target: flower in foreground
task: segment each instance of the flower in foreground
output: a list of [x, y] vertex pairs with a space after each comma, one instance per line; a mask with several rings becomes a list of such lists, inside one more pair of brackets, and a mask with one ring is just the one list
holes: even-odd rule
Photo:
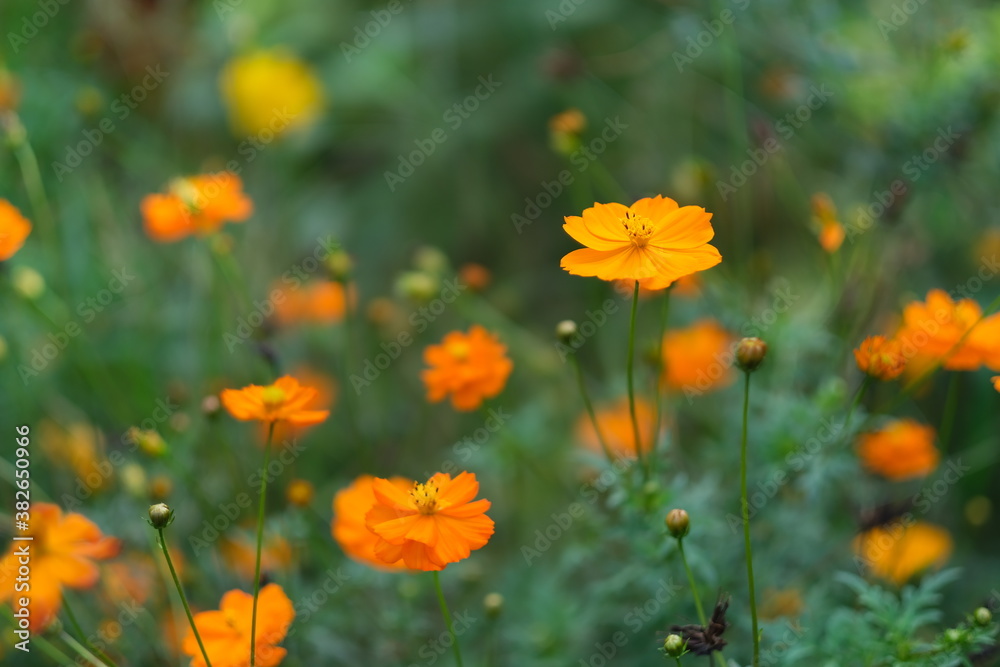
[[8, 260], [22, 247], [32, 228], [31, 223], [21, 215], [20, 211], [8, 201], [0, 198], [0, 261]]
[[223, 390], [220, 397], [223, 405], [231, 415], [237, 419], [246, 421], [255, 420], [266, 422], [284, 421], [297, 426], [317, 424], [325, 420], [330, 412], [326, 410], [311, 410], [307, 407], [317, 394], [317, 390], [309, 387], [301, 386], [297, 380], [290, 376], [284, 376], [271, 385], [266, 386], [250, 385], [240, 390], [228, 389]]
[[894, 379], [903, 373], [906, 368], [906, 359], [902, 352], [901, 344], [897, 340], [887, 339], [883, 336], [869, 336], [854, 351], [855, 359], [859, 370], [876, 379], [886, 381]]
[[724, 387], [731, 383], [735, 377], [732, 367], [733, 355], [729, 352], [735, 338], [715, 320], [710, 318], [701, 320], [686, 328], [668, 331], [663, 339], [663, 366], [661, 381], [668, 388], [685, 392], [689, 396]]
[[679, 207], [675, 200], [659, 196], [641, 199], [629, 206], [617, 203], [597, 204], [583, 211], [582, 217], [566, 216], [564, 230], [587, 248], [575, 250], [562, 258], [561, 267], [574, 275], [598, 277], [603, 280], [635, 280], [652, 279], [644, 285], [649, 289], [664, 288], [681, 277], [707, 269], [721, 262], [721, 256], [716, 248], [708, 243], [714, 236], [710, 214], [698, 206]]
[[[366, 514], [376, 505], [376, 499], [372, 487], [375, 478], [369, 475], [360, 475], [347, 487], [338, 491], [333, 500], [333, 519], [331, 523], [331, 533], [344, 552], [355, 560], [376, 568], [394, 570], [407, 568], [402, 561], [390, 564], [385, 562], [376, 556], [375, 549], [381, 539], [366, 526]], [[413, 488], [414, 481], [401, 477], [392, 477], [389, 482], [406, 494]]]
[[513, 363], [506, 355], [506, 346], [500, 342], [499, 338], [479, 325], [473, 325], [467, 333], [455, 331], [448, 333], [439, 345], [428, 346], [424, 351], [424, 361], [430, 367], [422, 371], [421, 376], [427, 390], [427, 401], [438, 402], [450, 395], [453, 407], [460, 411], [470, 411], [479, 408], [484, 400], [498, 395], [503, 389], [507, 379], [513, 368]]
[[[194, 615], [194, 620], [213, 667], [248, 667], [250, 663], [251, 623], [253, 596], [240, 590], [231, 590], [222, 597], [219, 610], [201, 612]], [[278, 645], [285, 637], [295, 615], [292, 603], [279, 585], [271, 583], [261, 588], [258, 601], [255, 660], [257, 667], [275, 667], [281, 663], [288, 651]], [[192, 631], [189, 628], [181, 649], [192, 658], [191, 667], [207, 667]]]
[[242, 192], [242, 180], [230, 171], [175, 179], [171, 182], [167, 192], [147, 195], [140, 204], [146, 232], [154, 241], [166, 243], [178, 241], [192, 234], [202, 236], [216, 232], [226, 222], [242, 222], [250, 216], [253, 210], [252, 201]]
[[[600, 433], [614, 458], [624, 457], [636, 459], [637, 453], [629, 406], [628, 397], [623, 397], [610, 405], [595, 411]], [[656, 420], [655, 408], [652, 403], [640, 397], [636, 397], [635, 406], [643, 452], [647, 453], [655, 440]], [[578, 418], [575, 429], [578, 441], [591, 451], [598, 453], [604, 453], [589, 414], [585, 413]]]
[[919, 370], [939, 362], [946, 370], [973, 371], [984, 365], [995, 371], [1000, 371], [1000, 313], [984, 318], [980, 305], [972, 299], [962, 299], [956, 302], [945, 290], [935, 289], [929, 292], [925, 302], [915, 301], [905, 307], [903, 313], [904, 321], [895, 337], [901, 343], [904, 353], [914, 352], [912, 365]]
[[366, 526], [381, 539], [375, 547], [375, 555], [387, 564], [403, 561], [409, 569], [431, 571], [443, 570], [446, 565], [468, 558], [472, 550], [480, 549], [488, 542], [494, 531], [494, 521], [484, 514], [492, 504], [484, 499], [473, 501], [479, 490], [479, 484], [474, 473], [464, 472], [453, 479], [448, 473], [436, 473], [425, 484], [415, 483], [407, 493], [387, 479], [375, 478], [372, 488], [377, 503], [366, 514]]
[[[30, 509], [29, 530], [19, 534], [23, 536], [31, 535], [34, 539], [30, 542], [14, 542], [0, 561], [0, 602], [26, 596], [31, 611], [30, 630], [37, 632], [46, 627], [57, 615], [62, 605], [62, 587], [74, 589], [92, 588], [98, 582], [99, 572], [96, 561], [114, 557], [121, 547], [117, 539], [103, 535], [97, 525], [79, 513], [63, 513], [58, 505], [36, 501]], [[19, 566], [18, 547], [30, 543], [31, 555], [31, 571], [30, 590], [14, 592]]]
[[925, 477], [935, 470], [939, 461], [939, 454], [934, 445], [935, 433], [933, 428], [909, 419], [894, 420], [878, 432], [862, 434], [859, 439], [858, 454], [866, 468], [889, 479], [902, 480]]
[[953, 548], [953, 541], [948, 532], [942, 528], [925, 522], [918, 522], [906, 525], [898, 521], [892, 524], [873, 528], [859, 535], [854, 542], [854, 549], [860, 564], [867, 566], [874, 575], [900, 585], [904, 584], [914, 576], [931, 567], [940, 568], [948, 560]]

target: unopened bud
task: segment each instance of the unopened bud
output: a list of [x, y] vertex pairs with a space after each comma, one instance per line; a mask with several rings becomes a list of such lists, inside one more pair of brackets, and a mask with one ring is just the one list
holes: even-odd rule
[[336, 250], [329, 255], [326, 260], [326, 266], [333, 278], [340, 281], [344, 281], [349, 277], [353, 267], [353, 261], [347, 252], [340, 250]]
[[578, 328], [576, 323], [572, 320], [563, 320], [556, 325], [556, 336], [559, 341], [568, 344], [578, 333]]
[[431, 300], [440, 289], [439, 281], [434, 277], [426, 273], [420, 272], [408, 272], [401, 275], [396, 282], [396, 288], [397, 292], [405, 297], [417, 302], [425, 302]]
[[740, 368], [747, 372], [751, 372], [757, 369], [763, 361], [767, 353], [768, 347], [766, 343], [760, 339], [755, 337], [750, 337], [741, 339], [737, 345], [736, 354], [737, 363]]
[[211, 394], [204, 397], [201, 402], [201, 410], [205, 415], [210, 417], [215, 415], [219, 412], [221, 405], [220, 399], [217, 395]]
[[685, 646], [685, 642], [683, 638], [676, 634], [671, 634], [666, 637], [663, 646], [664, 651], [669, 657], [678, 658], [684, 654]]
[[173, 510], [163, 503], [159, 503], [149, 507], [149, 517], [151, 525], [158, 530], [165, 528], [172, 522], [173, 516]]
[[149, 456], [158, 457], [164, 455], [167, 451], [167, 445], [159, 433], [153, 430], [146, 430], [135, 427], [131, 427], [127, 433], [128, 440]]
[[433, 246], [422, 246], [416, 250], [414, 257], [414, 265], [418, 270], [435, 275], [440, 275], [447, 271], [449, 264], [447, 256], [439, 249]]
[[13, 286], [16, 291], [26, 299], [33, 301], [37, 299], [44, 293], [46, 286], [45, 281], [41, 274], [32, 268], [25, 266], [16, 266], [11, 276]]
[[502, 610], [504, 602], [504, 598], [500, 593], [493, 592], [486, 595], [483, 601], [483, 605], [487, 614], [492, 617], [498, 616]]
[[988, 626], [992, 621], [992, 613], [987, 607], [981, 607], [974, 610], [973, 616], [975, 623], [980, 626]]
[[666, 516], [665, 523], [672, 536], [679, 539], [685, 537], [689, 531], [689, 514], [683, 509], [672, 509]]

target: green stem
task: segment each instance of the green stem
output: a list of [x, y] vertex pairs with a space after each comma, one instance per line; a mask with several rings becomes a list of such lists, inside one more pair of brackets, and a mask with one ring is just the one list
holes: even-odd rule
[[91, 663], [95, 667], [109, 667], [106, 663], [99, 659], [85, 647], [81, 644], [64, 630], [60, 631], [60, 637], [83, 658]]
[[634, 286], [631, 310], [629, 332], [627, 362], [627, 381], [629, 405], [637, 458], [644, 475], [644, 479], [648, 479], [648, 472], [642, 450], [641, 436], [636, 413], [634, 385], [634, 367], [635, 328], [637, 309], [639, 297], [639, 282], [637, 279]]
[[76, 667], [76, 663], [52, 643], [40, 636], [36, 636], [31, 638], [31, 643], [36, 646], [45, 654], [59, 664], [68, 667]]
[[849, 429], [852, 416], [867, 390], [872, 381], [872, 377], [867, 375], [856, 391], [845, 420], [844, 427], [844, 438], [846, 439], [850, 433]]
[[941, 427], [939, 432], [940, 448], [942, 454], [947, 450], [950, 438], [954, 425], [957, 412], [959, 381], [959, 373], [953, 372], [950, 380], [944, 408]]
[[62, 602], [63, 608], [70, 622], [71, 626], [81, 640], [89, 649], [95, 653], [106, 663], [113, 666], [114, 662], [105, 654], [101, 650], [96, 648], [87, 638], [87, 636], [82, 629], [73, 612], [69, 602], [68, 596], [64, 594]]
[[661, 377], [664, 369], [663, 352], [663, 342], [666, 332], [670, 309], [670, 303], [672, 288], [668, 287], [664, 296], [661, 315], [660, 330], [657, 345], [657, 361], [656, 376], [654, 380], [655, 424], [655, 428], [650, 450], [650, 463], [651, 473], [655, 476], [656, 457], [662, 423], [661, 384]]
[[440, 607], [449, 633], [451, 637], [457, 666], [463, 667], [462, 659], [457, 637], [453, 629], [452, 619], [448, 609], [447, 605], [440, 582], [439, 571], [433, 571], [435, 586]]
[[258, 513], [258, 519], [256, 533], [256, 551], [251, 630], [250, 659], [250, 667], [255, 667], [256, 629], [258, 604], [260, 585], [260, 577], [262, 546], [267, 480], [267, 470], [269, 462], [269, 456], [275, 425], [273, 420], [269, 425], [268, 435], [265, 448], [262, 479]]
[[159, 543], [171, 574], [173, 581], [178, 592], [189, 623], [207, 666], [211, 667], [211, 663], [199, 633], [182, 586], [180, 582], [167, 547], [165, 537], [163, 532], [164, 528], [157, 528]]
[[587, 390], [580, 362], [575, 353], [571, 353], [570, 355], [577, 379], [579, 389], [587, 412], [593, 426], [600, 445], [610, 463], [614, 462], [613, 455], [601, 431], [597, 417]]
[[[708, 623], [692, 571], [689, 566], [683, 546], [683, 538], [677, 538], [678, 548], [685, 570], [691, 590], [699, 620], [702, 627], [707, 627]], [[719, 651], [713, 652], [720, 667], [727, 667], [725, 660]]]
[[749, 592], [753, 639], [753, 667], [759, 667], [759, 635], [755, 593], [755, 586], [752, 561], [752, 552], [750, 534], [750, 523], [747, 487], [747, 432], [750, 380], [750, 372], [745, 372], [744, 396], [741, 445], [741, 504], [744, 532], [745, 552]]

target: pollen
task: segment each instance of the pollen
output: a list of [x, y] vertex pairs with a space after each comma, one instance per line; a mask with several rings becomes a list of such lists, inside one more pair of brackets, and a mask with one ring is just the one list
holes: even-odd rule
[[439, 488], [434, 482], [429, 482], [422, 484], [415, 482], [410, 494], [418, 510], [421, 514], [429, 515], [434, 513], [436, 509], [437, 499]]
[[265, 406], [271, 408], [279, 406], [285, 401], [287, 397], [284, 391], [275, 385], [264, 387], [261, 393], [261, 399]]
[[655, 229], [652, 221], [644, 216], [638, 215], [631, 210], [627, 210], [621, 222], [632, 243], [637, 247], [641, 248], [646, 246]]

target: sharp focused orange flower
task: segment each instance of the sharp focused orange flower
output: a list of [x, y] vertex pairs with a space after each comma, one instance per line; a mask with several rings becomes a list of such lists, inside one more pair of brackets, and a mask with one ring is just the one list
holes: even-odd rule
[[666, 387], [694, 395], [726, 386], [732, 382], [735, 376], [732, 367], [733, 355], [730, 351], [735, 338], [713, 319], [703, 319], [684, 329], [669, 331], [663, 338], [663, 369], [661, 380]]
[[23, 217], [18, 209], [6, 200], [0, 198], [0, 261], [8, 260], [22, 247], [32, 228], [31, 223]]
[[267, 422], [284, 421], [297, 426], [317, 424], [325, 420], [330, 413], [326, 410], [310, 410], [306, 408], [317, 394], [316, 389], [301, 386], [296, 378], [284, 376], [271, 385], [265, 386], [251, 385], [239, 390], [227, 389], [223, 390], [220, 397], [223, 405], [232, 416], [243, 421], [256, 420]]
[[[31, 506], [28, 531], [18, 534], [24, 536], [31, 535], [34, 539], [30, 542], [14, 542], [0, 561], [0, 602], [27, 597], [31, 611], [30, 630], [37, 632], [46, 627], [58, 613], [62, 604], [62, 588], [86, 589], [96, 585], [100, 572], [94, 561], [111, 558], [118, 554], [120, 544], [117, 539], [103, 535], [97, 525], [82, 515], [75, 513], [64, 514], [58, 505], [36, 502]], [[31, 569], [30, 590], [14, 592], [19, 565], [18, 548], [29, 543], [31, 552]]]
[[473, 325], [466, 334], [460, 331], [448, 332], [441, 344], [428, 346], [424, 351], [424, 361], [430, 367], [422, 372], [421, 376], [427, 390], [427, 399], [431, 402], [439, 402], [450, 394], [453, 407], [460, 411], [469, 411], [477, 409], [485, 399], [497, 396], [503, 389], [514, 364], [506, 355], [506, 346], [501, 343], [498, 337], [479, 325]]
[[356, 301], [356, 290], [352, 284], [347, 289], [341, 282], [326, 280], [315, 280], [297, 289], [283, 289], [278, 287], [284, 297], [274, 300], [275, 312], [278, 322], [285, 325], [301, 322], [308, 322], [322, 324], [332, 324], [342, 321], [346, 313], [350, 299], [352, 309]]
[[[607, 407], [595, 411], [601, 434], [613, 456], [620, 457], [636, 458], [636, 447], [629, 406], [628, 398], [624, 397]], [[643, 452], [648, 452], [653, 442], [656, 428], [656, 416], [654, 406], [648, 401], [640, 397], [636, 397], [635, 404]], [[578, 418], [575, 429], [579, 442], [592, 451], [603, 454], [603, 450], [588, 414], [584, 413]]]
[[561, 266], [571, 274], [583, 276], [595, 276], [603, 280], [630, 280], [657, 279], [646, 288], [659, 289], [684, 276], [707, 269], [721, 262], [721, 256], [716, 248], [708, 243], [715, 234], [710, 222], [712, 216], [701, 207], [693, 206], [679, 207], [674, 200], [659, 196], [639, 200], [629, 207], [616, 203], [603, 204], [595, 203], [593, 207], [585, 210], [582, 217], [566, 216], [564, 230], [576, 240], [587, 247], [572, 252], [563, 257]]
[[874, 575], [901, 585], [917, 574], [931, 567], [940, 568], [948, 560], [953, 548], [953, 541], [946, 530], [928, 523], [918, 522], [908, 525], [898, 522], [874, 528], [858, 536], [854, 542], [855, 553]]
[[453, 479], [447, 473], [436, 473], [424, 484], [415, 483], [408, 493], [386, 479], [376, 478], [371, 486], [377, 502], [366, 514], [366, 526], [381, 539], [374, 549], [376, 557], [391, 564], [402, 560], [409, 569], [430, 571], [441, 570], [447, 565], [467, 558], [473, 550], [483, 547], [494, 533], [494, 522], [484, 514], [492, 504], [484, 499], [473, 501], [480, 488], [474, 473], [463, 472]]
[[[213, 667], [248, 667], [250, 663], [250, 651], [253, 596], [240, 590], [231, 590], [222, 597], [219, 610], [196, 613], [193, 618]], [[280, 586], [272, 583], [260, 588], [255, 641], [255, 662], [258, 667], [277, 667], [283, 660], [287, 651], [277, 645], [284, 639], [295, 615], [293, 605]], [[192, 659], [191, 667], [207, 667], [193, 632], [189, 628], [181, 649]]]
[[872, 336], [865, 339], [853, 352], [859, 369], [868, 375], [877, 379], [885, 381], [894, 379], [903, 373], [906, 368], [906, 359], [902, 352], [902, 348], [899, 342], [895, 340], [889, 340], [882, 336]]
[[[361, 475], [349, 486], [339, 491], [333, 498], [333, 519], [331, 523], [331, 533], [344, 552], [353, 559], [376, 568], [392, 570], [402, 570], [407, 568], [403, 561], [390, 564], [385, 562], [376, 556], [375, 548], [382, 540], [366, 526], [366, 515], [377, 503], [372, 487], [375, 478], [369, 475]], [[404, 493], [408, 493], [413, 487], [414, 481], [401, 477], [393, 477], [388, 481]]]
[[253, 210], [253, 203], [242, 191], [242, 180], [230, 171], [176, 179], [172, 181], [166, 194], [149, 194], [142, 200], [141, 207], [146, 232], [153, 240], [165, 243], [177, 241], [193, 234], [204, 236], [215, 232], [226, 222], [242, 222], [250, 216]]
[[908, 419], [894, 420], [878, 432], [862, 434], [859, 438], [858, 454], [867, 469], [893, 480], [902, 480], [927, 476], [938, 466], [939, 454], [934, 445], [935, 433], [933, 428]]
[[963, 299], [955, 302], [947, 292], [937, 289], [929, 291], [926, 302], [915, 301], [906, 306], [903, 313], [904, 322], [895, 337], [899, 341], [905, 354], [913, 357], [912, 365], [919, 370], [939, 361], [945, 369], [963, 371], [977, 370], [984, 365], [995, 371], [1000, 371], [1000, 313], [984, 318], [981, 307], [971, 299]]

